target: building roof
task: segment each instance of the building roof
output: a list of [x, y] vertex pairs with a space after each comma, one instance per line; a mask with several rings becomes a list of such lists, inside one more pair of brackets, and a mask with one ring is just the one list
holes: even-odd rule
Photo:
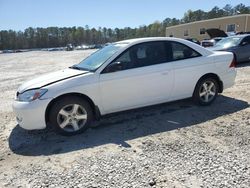
[[189, 25], [199, 23], [211, 22], [217, 20], [223, 20], [233, 18], [241, 17], [245, 17], [249, 16], [250, 18], [250, 14], [238, 14], [240, 15], [236, 15], [223, 17], [210, 19], [198, 21], [187, 23], [177, 25], [168, 27], [166, 28], [174, 28], [176, 27]]

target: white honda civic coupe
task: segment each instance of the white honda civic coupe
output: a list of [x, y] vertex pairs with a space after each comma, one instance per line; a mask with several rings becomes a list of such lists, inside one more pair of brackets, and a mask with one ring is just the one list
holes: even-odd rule
[[27, 82], [19, 87], [13, 107], [18, 123], [23, 128], [28, 130], [39, 129], [44, 129], [48, 125], [53, 126], [56, 131], [64, 135], [74, 135], [82, 132], [88, 128], [92, 121], [98, 119], [103, 115], [116, 112], [192, 97], [197, 104], [204, 105], [209, 105], [216, 99], [217, 95], [227, 88], [233, 86], [236, 75], [234, 55], [229, 52], [213, 52], [191, 42], [182, 39], [162, 37], [164, 38], [145, 38], [122, 41], [111, 44], [99, 50], [88, 57], [78, 64], [63, 70], [42, 76]]

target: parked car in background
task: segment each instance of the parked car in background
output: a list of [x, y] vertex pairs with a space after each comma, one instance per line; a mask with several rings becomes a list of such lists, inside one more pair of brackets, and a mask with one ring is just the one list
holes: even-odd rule
[[215, 45], [217, 45], [215, 44], [224, 38], [222, 37], [215, 37], [217, 38], [210, 39], [206, 39], [201, 41], [201, 46], [206, 47], [211, 47]]
[[201, 41], [201, 45], [204, 47], [211, 47], [215, 45], [217, 45], [215, 44], [224, 38], [229, 36], [222, 30], [215, 28], [210, 28], [212, 29], [207, 29], [206, 31], [207, 33], [210, 37], [210, 39], [205, 39]]
[[101, 44], [91, 44], [93, 45], [81, 44], [83, 45], [79, 45], [74, 48], [73, 47], [72, 45], [72, 51], [73, 49], [78, 50], [82, 50], [95, 49], [99, 49], [103, 47], [103, 45]]
[[217, 51], [226, 51], [231, 52], [235, 55], [236, 61], [237, 63], [248, 62], [250, 61], [250, 34], [247, 34], [243, 35], [237, 35], [225, 38], [220, 41], [213, 47], [209, 48], [210, 50]]
[[162, 38], [145, 38], [128, 40], [114, 43], [106, 46], [88, 57], [78, 64], [61, 71], [42, 76], [27, 82], [20, 86], [17, 92], [13, 106], [19, 125], [26, 129], [45, 129], [47, 125], [51, 125], [55, 130], [64, 135], [74, 135], [82, 132], [88, 128], [90, 124], [94, 119], [98, 119], [103, 115], [115, 112], [121, 111], [192, 97], [197, 104], [204, 105], [210, 105], [223, 90], [233, 85], [236, 77], [236, 71], [234, 67], [234, 57], [232, 53], [228, 52], [213, 52], [191, 42], [181, 39], [164, 37]]
[[213, 41], [212, 43], [211, 39], [205, 39], [201, 41], [201, 46], [206, 47], [204, 48], [211, 47], [213, 46]]
[[199, 45], [202, 43], [198, 42], [200, 41], [194, 38], [186, 38], [186, 40], [190, 41]]
[[52, 51], [50, 52], [55, 51], [63, 51], [64, 49], [64, 47], [56, 47], [54, 48], [48, 48], [47, 51]]
[[2, 53], [14, 53], [16, 51], [12, 50], [3, 50]]
[[83, 44], [78, 46], [74, 49], [77, 50], [86, 50], [90, 48], [88, 45]]
[[95, 44], [94, 47], [94, 49], [100, 49], [104, 47], [106, 45], [100, 44]]
[[67, 44], [66, 47], [66, 51], [73, 51], [74, 50], [74, 46], [71, 44]]

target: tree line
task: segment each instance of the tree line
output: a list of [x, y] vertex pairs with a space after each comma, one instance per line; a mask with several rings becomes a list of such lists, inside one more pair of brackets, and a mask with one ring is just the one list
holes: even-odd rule
[[29, 27], [23, 31], [5, 30], [0, 30], [0, 50], [11, 49], [9, 50], [16, 49], [43, 48], [61, 47], [66, 45], [70, 43], [74, 45], [89, 44], [104, 44], [108, 42], [112, 42], [127, 39], [140, 37], [144, 37], [165, 36], [165, 31], [166, 27], [172, 26], [180, 24], [209, 19], [240, 14], [250, 14], [250, 6], [245, 6], [244, 4], [240, 4], [234, 7], [228, 4], [224, 7], [220, 8], [216, 6], [209, 11], [197, 10], [196, 11], [188, 10], [184, 15], [182, 19], [171, 18], [167, 18], [161, 22], [157, 21], [151, 24], [147, 25], [143, 25], [136, 28], [124, 27], [126, 28], [117, 28], [113, 29], [104, 27], [95, 28], [91, 28], [87, 25], [84, 27], [59, 27], [35, 28]]

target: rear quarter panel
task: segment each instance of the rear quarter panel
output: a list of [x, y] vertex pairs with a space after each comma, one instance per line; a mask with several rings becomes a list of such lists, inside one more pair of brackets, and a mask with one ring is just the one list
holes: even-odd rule
[[173, 63], [175, 79], [174, 84], [173, 94], [171, 98], [173, 100], [177, 100], [179, 99], [191, 97], [193, 93], [195, 87], [199, 79], [204, 75], [208, 73], [212, 73], [216, 71], [216, 69], [214, 65], [214, 58], [210, 56], [203, 56], [199, 57], [183, 60], [172, 62]]
[[171, 100], [176, 100], [184, 98], [192, 97], [195, 87], [200, 78], [205, 75], [211, 73], [216, 74], [220, 79], [223, 83], [225, 89], [233, 85], [235, 79], [236, 73], [235, 68], [229, 68], [230, 65], [233, 59], [233, 54], [229, 52], [216, 52], [206, 55], [200, 57], [183, 60], [173, 62], [174, 72], [174, 84], [173, 95], [171, 96]]
[[230, 65], [232, 62], [234, 57], [233, 53], [229, 52], [215, 52], [213, 53], [215, 54], [211, 55], [214, 59], [214, 63], [216, 68], [216, 73], [219, 77], [223, 83], [223, 89], [226, 89], [234, 85], [236, 74], [236, 70], [234, 67], [230, 67]]

